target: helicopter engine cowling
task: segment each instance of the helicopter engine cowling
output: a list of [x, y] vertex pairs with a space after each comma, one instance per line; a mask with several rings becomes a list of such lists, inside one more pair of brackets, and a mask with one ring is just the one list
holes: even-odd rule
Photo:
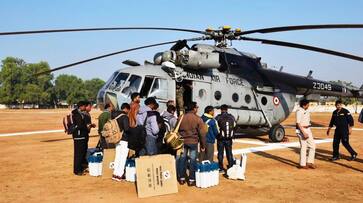
[[221, 68], [220, 57], [218, 52], [204, 52], [191, 50], [187, 50], [187, 51], [180, 52], [178, 56], [179, 61], [177, 61], [177, 65], [181, 64], [180, 65], [181, 67], [185, 67], [198, 70], [199, 69], [216, 69]]
[[176, 51], [171, 50], [169, 51], [164, 51], [166, 52], [156, 54], [154, 58], [154, 63], [158, 65], [160, 65], [164, 63], [165, 62], [171, 62], [175, 64], [177, 66], [184, 68], [184, 67], [197, 70], [204, 69], [216, 69], [221, 68], [220, 57], [219, 53], [217, 52], [199, 51], [192, 50], [188, 50]]

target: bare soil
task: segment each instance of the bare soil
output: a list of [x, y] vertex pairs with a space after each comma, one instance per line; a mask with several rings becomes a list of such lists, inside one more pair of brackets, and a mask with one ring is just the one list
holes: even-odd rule
[[[87, 176], [78, 177], [72, 174], [73, 152], [73, 142], [70, 136], [60, 133], [54, 133], [5, 137], [0, 137], [0, 147], [1, 151], [0, 160], [0, 185], [1, 191], [0, 202], [361, 202], [363, 197], [363, 155], [363, 131], [355, 130], [350, 138], [352, 147], [359, 153], [357, 161], [350, 162], [346, 160], [348, 153], [341, 145], [342, 159], [336, 162], [328, 161], [332, 153], [332, 143], [317, 144], [316, 158], [317, 170], [302, 170], [295, 168], [298, 164], [299, 152], [297, 148], [282, 149], [248, 154], [246, 181], [233, 181], [220, 176], [220, 185], [206, 189], [192, 188], [185, 185], [179, 187], [179, 192], [175, 194], [142, 199], [138, 199], [135, 185], [128, 182], [114, 182], [108, 177], [99, 178]], [[0, 133], [7, 133], [62, 129], [61, 119], [70, 110], [0, 110]], [[312, 120], [316, 126], [327, 126], [331, 113], [312, 113]], [[326, 139], [325, 129], [312, 129], [316, 139]], [[290, 142], [297, 141], [293, 128], [287, 128], [286, 132]], [[90, 147], [95, 146], [98, 140], [96, 131], [91, 131]], [[294, 126], [294, 115], [291, 115], [283, 124], [289, 126]], [[267, 135], [256, 138], [244, 138], [245, 140], [268, 141]], [[234, 148], [246, 148], [254, 145], [237, 143]], [[95, 119], [99, 112], [95, 110], [92, 114]], [[363, 128], [362, 124], [356, 124], [355, 128]]]

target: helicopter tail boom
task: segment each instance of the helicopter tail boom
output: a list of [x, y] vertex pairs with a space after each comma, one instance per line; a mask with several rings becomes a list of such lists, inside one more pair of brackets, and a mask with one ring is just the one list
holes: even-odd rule
[[[305, 77], [288, 73], [273, 70], [269, 69], [264, 69], [260, 71], [272, 82], [278, 85], [282, 90], [284, 88], [295, 89], [297, 95], [303, 95], [305, 96], [314, 94], [316, 95], [327, 96], [346, 97], [350, 97], [363, 98], [363, 88], [360, 89], [335, 82], [329, 82], [315, 79], [311, 77], [311, 75]], [[280, 79], [283, 78], [283, 80]]]

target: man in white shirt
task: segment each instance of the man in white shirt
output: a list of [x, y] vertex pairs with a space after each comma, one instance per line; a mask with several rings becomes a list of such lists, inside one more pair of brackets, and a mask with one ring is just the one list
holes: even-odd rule
[[[300, 106], [296, 112], [296, 133], [299, 138], [301, 147], [300, 152], [300, 164], [298, 168], [303, 169], [307, 169], [309, 168], [314, 169], [317, 167], [314, 165], [315, 151], [315, 144], [312, 132], [310, 126], [311, 126], [310, 119], [310, 112], [308, 111], [309, 105], [309, 101], [303, 98], [300, 102]], [[307, 148], [308, 150], [308, 156], [307, 153]]]

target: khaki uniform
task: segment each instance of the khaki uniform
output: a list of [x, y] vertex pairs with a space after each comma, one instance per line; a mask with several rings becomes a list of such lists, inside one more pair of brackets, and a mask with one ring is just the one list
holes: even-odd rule
[[[297, 125], [298, 123], [302, 126], [301, 130], [296, 125], [296, 133], [299, 138], [301, 147], [300, 152], [300, 166], [304, 166], [308, 163], [314, 164], [315, 152], [315, 147], [316, 147], [312, 132], [310, 126], [311, 126], [310, 121], [310, 112], [300, 107], [299, 107], [297, 111], [296, 112], [296, 121]], [[303, 133], [300, 131], [302, 130], [308, 135], [308, 139], [305, 139]], [[308, 150], [308, 156], [307, 153], [307, 148]]]
[[177, 84], [176, 91], [176, 100], [177, 110], [179, 111], [178, 114], [181, 115], [184, 113], [184, 97], [183, 99], [184, 91], [185, 91], [183, 86]]

